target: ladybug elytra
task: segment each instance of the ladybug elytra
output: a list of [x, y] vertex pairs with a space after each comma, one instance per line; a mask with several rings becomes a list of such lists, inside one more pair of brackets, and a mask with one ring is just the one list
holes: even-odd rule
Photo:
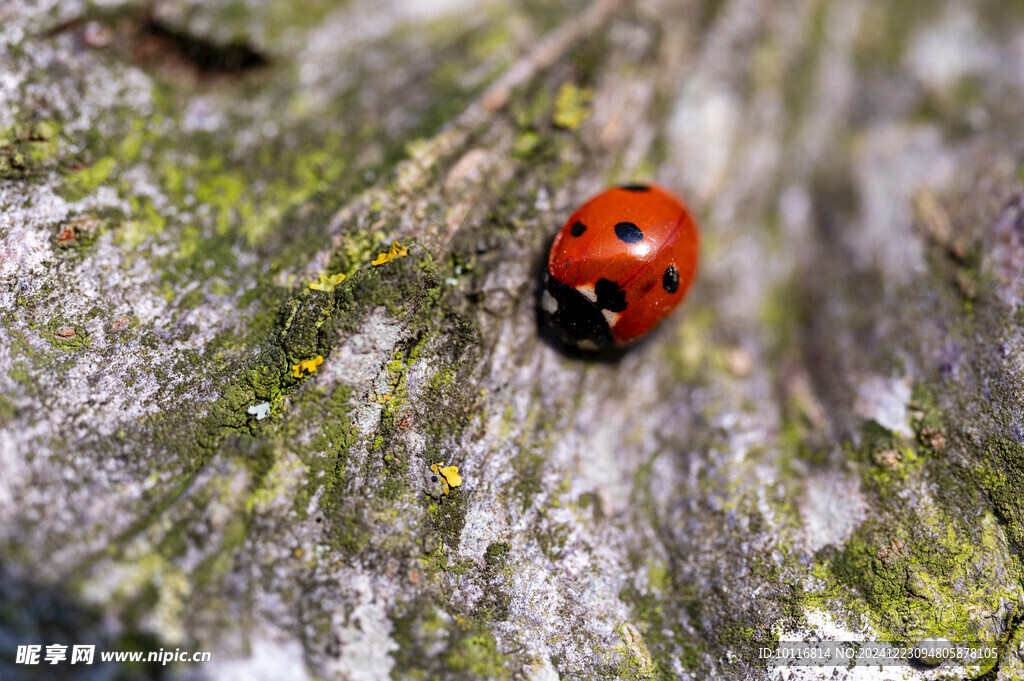
[[626, 347], [652, 329], [681, 302], [695, 275], [698, 258], [698, 227], [683, 203], [664, 188], [646, 185], [625, 185], [606, 190], [585, 203], [572, 214], [555, 238], [550, 251], [540, 303], [541, 314], [562, 343], [571, 348], [587, 352]]

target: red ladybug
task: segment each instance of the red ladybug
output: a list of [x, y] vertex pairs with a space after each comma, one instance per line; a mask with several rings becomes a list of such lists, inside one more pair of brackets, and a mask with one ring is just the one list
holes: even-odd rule
[[663, 188], [645, 185], [626, 185], [607, 190], [589, 200], [573, 213], [555, 238], [550, 251], [540, 306], [542, 316], [565, 346], [588, 352], [625, 347], [655, 327], [683, 298], [695, 274], [698, 258], [698, 227], [683, 202]]

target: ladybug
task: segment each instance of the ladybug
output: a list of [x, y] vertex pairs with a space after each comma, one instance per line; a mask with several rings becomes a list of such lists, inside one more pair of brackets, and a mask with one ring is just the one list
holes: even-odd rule
[[551, 247], [539, 305], [542, 318], [564, 345], [577, 351], [594, 352], [626, 347], [651, 330], [681, 302], [695, 275], [698, 258], [698, 227], [683, 202], [662, 187], [635, 184], [611, 188], [590, 199], [572, 214], [556, 236]]

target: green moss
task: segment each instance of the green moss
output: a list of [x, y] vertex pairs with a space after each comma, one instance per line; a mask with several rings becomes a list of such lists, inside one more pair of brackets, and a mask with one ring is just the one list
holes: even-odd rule
[[512, 577], [512, 567], [508, 564], [509, 544], [496, 542], [489, 545], [485, 554], [485, 568], [480, 576], [480, 585], [483, 590], [483, 597], [478, 601], [474, 615], [477, 620], [483, 622], [489, 622], [506, 620], [509, 616], [512, 594], [510, 589]]
[[[306, 518], [312, 496], [322, 489], [319, 506], [327, 519], [328, 543], [351, 552], [362, 548], [368, 539], [368, 533], [360, 511], [351, 508], [351, 500], [358, 492], [352, 489], [348, 479], [349, 450], [358, 441], [352, 425], [351, 414], [353, 409], [352, 388], [340, 384], [328, 392], [314, 384], [292, 395], [288, 410], [275, 421], [274, 417], [258, 422], [246, 413], [247, 422], [253, 433], [266, 440], [287, 443], [288, 450], [295, 453], [304, 464], [303, 482], [291, 500], [297, 518]], [[295, 440], [294, 433], [310, 429], [312, 425], [312, 437], [301, 442]], [[269, 463], [273, 463], [272, 451], [268, 451]], [[256, 395], [253, 390], [243, 396]], [[254, 400], [242, 402], [247, 406]]]
[[511, 546], [505, 542], [494, 542], [489, 544], [485, 552], [485, 561], [488, 570], [495, 571], [501, 570], [507, 564], [508, 555], [511, 550]]
[[[545, 86], [531, 86], [515, 93], [510, 99], [509, 108], [518, 128], [512, 151], [515, 158], [533, 163], [549, 163], [555, 159], [558, 146], [557, 133], [551, 129], [557, 119], [562, 120], [556, 115], [553, 90]], [[566, 112], [572, 116], [562, 123], [579, 125], [575, 119], [586, 113], [585, 107], [577, 110]], [[583, 93], [576, 88], [568, 93]]]
[[466, 514], [468, 510], [468, 495], [459, 489], [454, 489], [447, 495], [442, 496], [428, 506], [428, 518], [432, 529], [441, 539], [449, 550], [453, 551], [458, 548], [461, 532], [465, 523]]
[[[513, 462], [517, 475], [512, 489], [514, 494], [519, 500], [522, 510], [526, 511], [533, 503], [534, 497], [544, 490], [541, 478], [546, 460], [541, 452], [531, 448], [518, 450]], [[530, 428], [526, 427], [523, 432], [530, 432]]]
[[[862, 528], [830, 562], [832, 572], [841, 583], [851, 586], [864, 598], [870, 609], [870, 617], [881, 631], [897, 640], [914, 641], [930, 637], [945, 637], [951, 640], [988, 640], [991, 636], [991, 618], [1001, 612], [1005, 602], [1017, 602], [1021, 597], [1020, 585], [1013, 580], [1001, 580], [987, 566], [1008, 558], [998, 525], [991, 517], [984, 519], [973, 537], [946, 520], [933, 524], [930, 517], [919, 517], [915, 526], [900, 525], [896, 526], [873, 522]], [[991, 578], [980, 579], [987, 572]]]
[[1024, 475], [1024, 446], [1015, 441], [997, 437], [991, 437], [985, 442], [983, 459], [974, 469], [974, 479], [978, 485], [988, 496], [1012, 544], [1019, 548], [1024, 546]]
[[537, 538], [538, 546], [547, 558], [553, 562], [557, 562], [561, 558], [570, 533], [570, 526], [554, 523], [547, 517], [547, 513], [543, 512], [541, 514], [547, 521], [547, 530], [537, 530]]
[[872, 421], [868, 421], [861, 429], [860, 434], [861, 442], [859, 447], [854, 447], [848, 443], [847, 448], [850, 456], [868, 464], [866, 481], [870, 480], [878, 490], [884, 491], [898, 481], [903, 481], [921, 466], [922, 460], [914, 446], [899, 435]]
[[[1003, 485], [1024, 462], [1024, 448], [990, 439], [985, 462], [971, 475], [937, 454], [944, 451], [946, 424], [929, 389], [915, 385], [910, 412], [917, 442], [911, 442], [871, 421], [862, 426], [857, 445], [846, 444], [847, 459], [856, 461], [876, 513], [838, 552], [828, 549], [819, 557], [828, 570], [818, 573], [824, 582], [851, 588], [862, 599], [865, 614], [879, 631], [894, 640], [912, 641], [939, 636], [955, 640], [979, 640], [991, 636], [991, 618], [1001, 611], [1001, 604], [1021, 599], [1018, 570], [1013, 565], [996, 520], [979, 505], [976, 489], [987, 490], [1001, 520], [1010, 528], [1011, 543], [1021, 519], [1014, 490]], [[858, 601], [845, 598], [842, 591], [826, 587], [806, 597], [809, 603], [833, 603], [838, 599], [855, 612], [861, 611]], [[926, 479], [943, 493], [935, 504], [907, 493], [908, 488], [919, 489]]]
[[[331, 348], [332, 335], [327, 333], [330, 329], [328, 322], [335, 311], [334, 298], [329, 294], [317, 291], [303, 291], [297, 296], [286, 301], [279, 312], [276, 339], [288, 364], [292, 365], [317, 356], [328, 356]], [[290, 375], [285, 378], [289, 377], [297, 381], [303, 380]]]
[[511, 657], [499, 651], [495, 637], [479, 621], [459, 615], [442, 617], [439, 613], [439, 604], [421, 600], [401, 605], [392, 616], [393, 636], [399, 648], [394, 654], [395, 664], [391, 674], [393, 679], [433, 679], [444, 678], [487, 679], [499, 680], [512, 678]]
[[64, 320], [54, 319], [48, 323], [43, 334], [45, 339], [56, 349], [70, 351], [75, 351], [90, 347], [91, 343], [89, 335], [84, 327], [76, 324], [68, 324]]
[[[780, 425], [778, 445], [787, 456], [815, 465], [825, 464], [829, 460], [830, 452], [826, 447], [816, 446], [814, 435], [817, 424], [814, 417], [813, 406], [807, 402], [803, 394], [791, 394], [783, 406], [783, 419]], [[792, 472], [789, 459], [783, 462], [785, 472]]]
[[[141, 245], [149, 238], [162, 234], [166, 228], [167, 220], [156, 209], [149, 198], [129, 197], [131, 209], [130, 216], [122, 225], [117, 234], [117, 239], [131, 250]], [[129, 261], [134, 259], [129, 257]]]
[[434, 604], [427, 602], [415, 602], [401, 605], [391, 617], [393, 631], [392, 635], [397, 645], [397, 650], [392, 654], [395, 662], [391, 675], [393, 679], [426, 679], [429, 672], [431, 660], [424, 650], [442, 643], [447, 636], [443, 621], [438, 615]]
[[[622, 599], [633, 605], [633, 612], [642, 626], [633, 629], [643, 638], [645, 655], [626, 654], [617, 671], [619, 675], [628, 678], [654, 678], [664, 681], [675, 679], [671, 660], [677, 650], [689, 651], [688, 656], [679, 660], [689, 669], [697, 669], [702, 645], [698, 640], [687, 640], [669, 620], [667, 593], [660, 590], [642, 592], [629, 588], [619, 595]], [[625, 651], [625, 645], [619, 647], [621, 652]]]
[[27, 387], [33, 387], [35, 384], [32, 379], [30, 373], [24, 365], [16, 364], [8, 370], [8, 377], [12, 380], [21, 385]]
[[[702, 613], [703, 601], [694, 585], [683, 579], [664, 562], [651, 559], [646, 552], [631, 552], [629, 557], [632, 574], [647, 576], [645, 585], [642, 580], [633, 580], [618, 596], [631, 607], [631, 629], [627, 633], [629, 638], [642, 637], [644, 655], [633, 654], [625, 660], [626, 668], [618, 671], [649, 674], [646, 678], [667, 680], [678, 678], [674, 671], [677, 660], [690, 670], [696, 670], [699, 666], [704, 644], [703, 640], [677, 625], [679, 621], [701, 622], [704, 618]], [[648, 462], [637, 469], [631, 503], [642, 512], [642, 521], [657, 526], [661, 513], [656, 507], [651, 490], [653, 479], [653, 462]], [[591, 505], [580, 503], [581, 509]], [[599, 497], [593, 503], [599, 504]], [[763, 498], [757, 503], [765, 503]]]
[[395, 349], [392, 361], [388, 363], [388, 384], [386, 395], [379, 398], [385, 400], [379, 427], [373, 441], [373, 449], [380, 452], [385, 468], [386, 477], [378, 487], [378, 495], [387, 499], [397, 498], [406, 488], [405, 477], [408, 471], [408, 465], [404, 441], [398, 435], [399, 428], [397, 418], [406, 400], [407, 386], [407, 373], [412, 357], [423, 342], [422, 338], [412, 343]]
[[469, 636], [461, 637], [449, 648], [446, 658], [449, 668], [454, 672], [471, 672], [479, 678], [490, 679], [511, 679], [511, 672], [506, 663], [507, 656], [498, 651], [495, 637], [487, 631], [479, 631]]
[[512, 154], [514, 158], [521, 160], [528, 160], [532, 158], [543, 142], [543, 138], [538, 132], [531, 130], [527, 130], [518, 134], [515, 139], [512, 146]]
[[61, 134], [62, 123], [52, 120], [39, 120], [31, 122], [19, 124], [6, 131], [0, 131], [0, 179], [24, 179], [52, 169], [62, 170], [74, 160], [69, 158], [64, 158], [66, 146]]
[[619, 628], [620, 642], [616, 647], [616, 651], [622, 656], [616, 672], [619, 678], [630, 680], [652, 679], [660, 677], [659, 670], [651, 658], [642, 637], [637, 629], [633, 625], [626, 623]]
[[922, 384], [915, 384], [910, 405], [910, 419], [919, 448], [919, 453], [923, 456], [934, 456], [941, 455], [947, 447], [947, 440], [946, 433], [949, 428], [943, 413], [938, 407], [934, 394]]
[[13, 420], [18, 410], [14, 402], [7, 396], [0, 394], [0, 428], [4, 427], [7, 422]]
[[289, 370], [288, 359], [282, 349], [277, 346], [272, 346], [263, 350], [251, 361], [239, 370], [239, 381], [251, 388], [255, 399], [263, 401], [273, 401], [282, 390], [284, 378]]
[[86, 196], [109, 178], [117, 167], [117, 159], [108, 156], [98, 159], [94, 163], [68, 178], [68, 196], [73, 199]]
[[[229, 448], [249, 451], [245, 458], [258, 487], [276, 464], [278, 447], [242, 445], [254, 435], [272, 441], [284, 441], [303, 423], [324, 423], [307, 446], [287, 445], [305, 461], [307, 480], [294, 504], [303, 516], [313, 493], [323, 484], [321, 500], [329, 544], [352, 554], [363, 549], [370, 539], [366, 513], [372, 511], [349, 502], [353, 491], [346, 478], [348, 449], [354, 442], [349, 416], [352, 407], [349, 389], [343, 386], [326, 395], [312, 387], [292, 398], [290, 417], [274, 424], [271, 419], [259, 423], [246, 411], [254, 402], [265, 400], [275, 404], [302, 384], [315, 380], [316, 374], [299, 379], [292, 376], [290, 365], [318, 354], [329, 360], [330, 347], [340, 327], [362, 318], [368, 310], [389, 299], [386, 294], [400, 296], [393, 312], [425, 326], [436, 299], [428, 290], [438, 285], [428, 256], [421, 253], [418, 258], [403, 258], [378, 268], [361, 268], [331, 293], [302, 289], [282, 304], [269, 346], [262, 351], [229, 382], [202, 422], [197, 459], [202, 460], [228, 437]], [[391, 445], [397, 409], [404, 397], [405, 373], [410, 357], [423, 345], [421, 339], [400, 350], [390, 365], [393, 392], [384, 411], [381, 434], [376, 436], [389, 475], [373, 487], [381, 497], [398, 498], [406, 489], [404, 460], [401, 447]], [[439, 501], [431, 518], [439, 536], [454, 549], [465, 517], [465, 502], [457, 492]], [[455, 379], [452, 372], [442, 372], [435, 386], [439, 389]]]
[[[364, 110], [356, 89], [307, 116], [296, 110], [293, 127], [280, 135], [258, 136], [243, 150], [237, 148], [235, 136], [185, 128], [180, 118], [192, 94], [159, 80], [153, 90], [153, 111], [145, 117], [125, 116], [118, 131], [73, 142], [89, 146], [92, 158], [81, 171], [67, 175], [67, 194], [77, 198], [112, 180], [118, 170], [140, 164], [151, 169], [169, 206], [155, 212], [149, 200], [138, 197], [134, 187], [122, 182], [116, 186], [134, 205], [119, 233], [120, 242], [133, 254], [153, 236], [173, 246], [149, 253], [141, 252], [175, 292], [180, 282], [198, 283], [215, 277], [230, 283], [253, 273], [252, 259], [238, 258], [239, 249], [271, 253], [286, 266], [305, 260], [324, 243], [323, 232], [335, 211], [365, 187], [367, 167], [353, 173], [351, 165], [358, 152], [377, 145], [384, 151], [373, 168], [388, 169], [408, 154], [409, 141], [435, 134], [487, 84], [477, 79], [467, 88], [464, 67], [481, 47], [508, 34], [490, 27], [452, 30], [451, 22], [439, 22], [437, 62], [425, 79], [433, 93], [422, 101], [436, 102], [436, 108], [408, 110], [409, 128], [397, 132]], [[248, 118], [244, 107], [227, 107], [222, 113], [239, 129], [263, 124]], [[361, 216], [348, 228], [355, 241], [374, 236], [368, 228], [373, 216]], [[408, 52], [400, 28], [394, 37], [400, 55]], [[350, 120], [344, 131], [329, 121]], [[117, 113], [111, 111], [112, 127], [118, 127]], [[302, 17], [305, 22], [318, 13], [315, 9]], [[287, 89], [275, 94], [287, 102]], [[351, 68], [366, 67], [357, 59]]]

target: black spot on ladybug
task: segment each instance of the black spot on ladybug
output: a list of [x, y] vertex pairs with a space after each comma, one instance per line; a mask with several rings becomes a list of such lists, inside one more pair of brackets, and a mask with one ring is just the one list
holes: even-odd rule
[[624, 242], [629, 243], [635, 243], [640, 241], [644, 238], [643, 233], [638, 226], [630, 222], [622, 222], [615, 225], [614, 229], [617, 237]]
[[672, 294], [677, 291], [679, 283], [679, 277], [678, 272], [673, 263], [665, 270], [662, 281], [663, 287], [667, 293]]
[[650, 185], [644, 184], [625, 184], [623, 185], [619, 185], [619, 188], [626, 191], [635, 192], [643, 192], [650, 191]]
[[617, 283], [603, 278], [598, 280], [595, 286], [595, 293], [597, 297], [596, 305], [600, 309], [605, 309], [615, 312], [621, 312], [625, 310], [627, 306], [625, 300], [625, 291], [620, 289]]
[[582, 222], [578, 221], [573, 224], [570, 230], [571, 235], [575, 237], [581, 236], [587, 229], [585, 225]]

